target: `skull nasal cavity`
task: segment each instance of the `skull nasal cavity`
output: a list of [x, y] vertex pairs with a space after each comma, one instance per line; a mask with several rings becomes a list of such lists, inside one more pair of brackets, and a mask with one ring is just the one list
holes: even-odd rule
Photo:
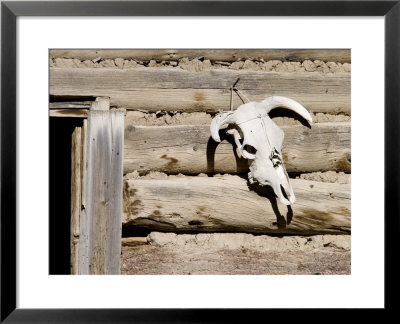
[[243, 149], [249, 153], [251, 154], [255, 154], [257, 151], [257, 149], [252, 146], [248, 144], [246, 144]]

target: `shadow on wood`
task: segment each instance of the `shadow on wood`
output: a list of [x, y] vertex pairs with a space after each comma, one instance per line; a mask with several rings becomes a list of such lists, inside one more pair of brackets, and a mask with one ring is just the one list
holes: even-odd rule
[[[248, 161], [242, 158], [237, 155], [237, 147], [232, 135], [226, 134], [225, 130], [219, 130], [219, 134], [221, 142], [225, 140], [232, 145], [232, 151], [234, 155], [236, 162], [236, 172], [249, 172]], [[214, 141], [212, 137], [210, 136], [208, 141], [206, 150], [207, 160], [207, 173], [215, 173], [215, 155], [217, 147], [220, 143]]]
[[[282, 205], [281, 209], [284, 210], [285, 208], [287, 209], [286, 213], [286, 217], [282, 214], [278, 206], [277, 202], [277, 198], [273, 190], [270, 186], [261, 186], [257, 183], [249, 184], [251, 183], [247, 182], [248, 188], [256, 193], [260, 196], [268, 199], [272, 209], [275, 214], [276, 218], [276, 223], [272, 223], [278, 227], [278, 229], [282, 230], [286, 229], [286, 225], [290, 225], [293, 217], [293, 211], [291, 206], [286, 206]], [[288, 198], [283, 187], [281, 186], [282, 193], [287, 200]]]
[[327, 183], [295, 179], [290, 179], [297, 199], [295, 204], [289, 208], [277, 201], [273, 193], [268, 187], [250, 190], [247, 179], [237, 176], [225, 175], [214, 177], [192, 177], [170, 176], [165, 179], [130, 179], [124, 181], [124, 188], [123, 192], [124, 208], [123, 225], [128, 226], [180, 233], [185, 232], [242, 232], [264, 234], [294, 234], [301, 235], [324, 234], [349, 234], [351, 222], [350, 207], [350, 185], [344, 184]]

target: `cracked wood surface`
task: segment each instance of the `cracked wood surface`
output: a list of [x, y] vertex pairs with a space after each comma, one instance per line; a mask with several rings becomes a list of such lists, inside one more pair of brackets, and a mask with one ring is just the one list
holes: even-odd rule
[[134, 59], [146, 61], [151, 59], [164, 61], [178, 60], [185, 57], [190, 58], [197, 58], [201, 56], [212, 61], [222, 61], [233, 62], [239, 59], [244, 59], [248, 58], [253, 59], [275, 60], [290, 61], [302, 61], [307, 59], [337, 62], [351, 62], [351, 51], [348, 49], [334, 49], [330, 50], [324, 49], [233, 49], [208, 49], [204, 50], [186, 49], [156, 49], [152, 50], [134, 49], [123, 49], [109, 50], [99, 49], [81, 50], [62, 49], [58, 50], [50, 50], [50, 58], [73, 58], [83, 60], [93, 60], [98, 58], [105, 59], [113, 59], [117, 58]]
[[260, 233], [279, 233], [304, 235], [317, 234], [350, 234], [351, 216], [350, 218], [350, 184], [323, 183], [305, 180], [291, 179], [292, 184], [297, 200], [291, 207], [284, 206], [277, 200], [271, 188], [254, 185], [249, 186], [247, 181], [239, 176], [205, 177], [183, 177], [171, 176], [165, 180], [150, 180], [144, 179], [124, 180], [124, 211], [123, 224], [156, 230], [175, 232], [237, 232]]
[[[285, 96], [297, 101], [312, 112], [341, 113], [350, 114], [351, 106], [350, 86], [351, 78], [350, 74], [323, 74], [311, 72], [289, 73], [280, 73], [256, 71], [213, 70], [208, 72], [190, 72], [176, 69], [160, 68], [125, 69], [95, 68], [50, 68], [50, 96], [107, 96], [111, 98], [111, 106], [120, 108], [145, 110], [155, 112], [160, 110], [189, 112], [196, 111], [216, 112], [220, 110], [229, 110], [230, 98], [230, 88], [236, 79], [240, 77], [240, 82], [237, 87], [252, 101], [260, 101], [270, 96], [275, 95]], [[234, 108], [242, 103], [238, 97], [234, 96]]]
[[[215, 143], [210, 136], [209, 126], [135, 126], [126, 124], [125, 132], [124, 174], [137, 170], [141, 173], [152, 171], [159, 171], [174, 174], [180, 173], [187, 174], [212, 173], [239, 173], [248, 172], [248, 161], [237, 157], [232, 136], [226, 135], [224, 130], [220, 131], [222, 143]], [[326, 171], [332, 170], [349, 172], [351, 168], [351, 130], [350, 123], [329, 123], [313, 124], [311, 129], [302, 125], [296, 126], [281, 126], [285, 133], [285, 138], [283, 146], [283, 154], [284, 162], [288, 172], [303, 172]]]
[[90, 110], [88, 116], [86, 174], [84, 182], [85, 190], [85, 203], [81, 202], [85, 213], [80, 218], [79, 265], [78, 274], [120, 274], [121, 228], [122, 206], [122, 190], [123, 162], [122, 158], [124, 117], [122, 112], [112, 112], [104, 110]]

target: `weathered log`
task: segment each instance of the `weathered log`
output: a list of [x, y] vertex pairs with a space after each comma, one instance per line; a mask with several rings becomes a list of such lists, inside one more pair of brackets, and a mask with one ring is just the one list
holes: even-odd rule
[[[57, 96], [107, 96], [111, 98], [111, 106], [132, 109], [141, 109], [153, 112], [161, 110], [176, 111], [200, 111], [215, 112], [219, 110], [228, 110], [230, 103], [230, 88], [235, 80], [240, 79], [239, 87], [250, 100], [260, 101], [271, 95], [277, 95], [289, 97], [303, 104], [309, 111], [316, 112], [342, 113], [350, 114], [351, 99], [350, 94], [350, 74], [294, 73], [256, 72], [225, 70], [215, 70], [201, 73], [184, 71], [177, 69], [148, 68], [127, 70], [104, 68], [100, 69], [92, 68], [83, 69], [75, 68], [50, 68], [50, 95]], [[242, 103], [238, 97], [234, 96], [234, 108]]]
[[341, 234], [350, 233], [350, 185], [326, 183], [303, 180], [291, 180], [297, 199], [296, 203], [290, 207], [280, 204], [270, 187], [248, 186], [247, 180], [236, 176], [225, 176], [223, 177], [170, 177], [165, 180], [151, 180], [141, 179], [124, 181], [124, 211], [123, 224], [156, 230], [175, 232], [238, 232], [261, 233], [280, 233], [306, 235], [313, 234]]
[[[222, 130], [220, 134], [223, 141], [219, 143], [214, 142], [210, 136], [209, 126], [138, 126], [126, 125], [125, 132], [124, 174], [137, 170], [141, 173], [152, 171], [160, 171], [172, 174], [182, 173], [187, 174], [212, 173], [237, 173], [248, 172], [248, 161], [237, 156], [233, 139]], [[350, 123], [327, 123], [313, 124], [311, 129], [301, 125], [297, 126], [283, 126], [285, 137], [283, 149], [284, 164], [289, 172], [308, 172], [333, 170], [347, 172], [351, 170], [351, 130]]]
[[117, 58], [132, 59], [147, 61], [152, 59], [160, 61], [165, 61], [178, 60], [185, 57], [192, 58], [203, 57], [212, 61], [221, 61], [232, 62], [241, 59], [256, 59], [290, 61], [302, 61], [307, 59], [337, 62], [351, 62], [351, 51], [348, 49], [209, 49], [205, 50], [183, 49], [160, 49], [144, 50], [140, 49], [112, 50], [91, 49], [89, 50], [65, 50], [50, 50], [50, 58], [73, 58], [83, 60], [93, 60], [98, 58], [105, 59], [113, 59]]

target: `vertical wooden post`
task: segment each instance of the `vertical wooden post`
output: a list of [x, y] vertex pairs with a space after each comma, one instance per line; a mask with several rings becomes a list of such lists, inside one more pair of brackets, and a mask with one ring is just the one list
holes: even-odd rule
[[88, 117], [88, 121], [86, 147], [87, 151], [86, 160], [86, 170], [84, 182], [85, 194], [83, 207], [84, 211], [81, 215], [80, 224], [79, 265], [78, 274], [120, 274], [121, 237], [122, 223], [122, 185], [123, 169], [122, 165], [123, 151], [124, 112], [101, 110], [90, 110]]
[[70, 267], [71, 274], [77, 274], [78, 270], [78, 257], [79, 245], [80, 223], [81, 199], [81, 189], [82, 153], [82, 127], [76, 127], [72, 135], [71, 165], [71, 211], [70, 234], [70, 242], [71, 252], [70, 259], [71, 269]]

